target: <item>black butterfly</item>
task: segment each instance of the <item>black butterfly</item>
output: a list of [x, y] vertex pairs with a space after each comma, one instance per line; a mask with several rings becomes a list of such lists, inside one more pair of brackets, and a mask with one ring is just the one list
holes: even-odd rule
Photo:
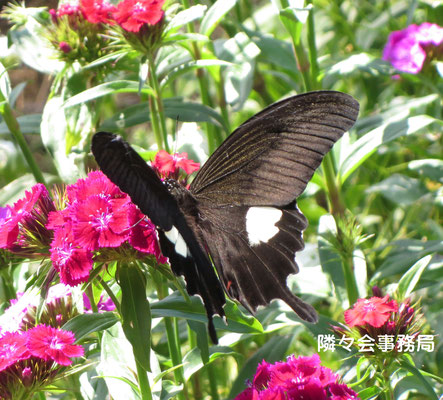
[[[307, 226], [307, 221], [296, 205], [296, 198], [301, 194], [325, 155], [333, 145], [357, 120], [359, 103], [349, 95], [332, 91], [319, 91], [294, 96], [271, 105], [245, 122], [229, 136], [200, 169], [188, 190], [173, 180], [162, 181], [138, 154], [118, 136], [105, 132], [96, 133], [92, 140], [92, 151], [102, 171], [123, 191], [130, 195], [131, 199], [158, 228], [160, 244], [163, 254], [168, 257], [174, 273], [185, 277], [188, 293], [202, 296], [209, 321], [209, 332], [214, 344], [217, 340], [212, 318], [216, 314], [224, 317], [225, 292], [253, 313], [259, 305], [267, 305], [274, 298], [282, 299], [304, 320], [314, 323], [319, 319], [314, 308], [293, 294], [286, 285], [287, 276], [298, 272], [294, 254], [304, 247], [302, 232]], [[212, 265], [216, 267], [218, 278]]]

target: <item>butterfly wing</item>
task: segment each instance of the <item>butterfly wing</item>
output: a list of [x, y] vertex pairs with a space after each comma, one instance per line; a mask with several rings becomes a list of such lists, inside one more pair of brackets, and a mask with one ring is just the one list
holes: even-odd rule
[[231, 134], [202, 167], [189, 189], [197, 200], [202, 222], [200, 226], [202, 236], [208, 248], [226, 292], [252, 311], [276, 298], [284, 300], [304, 320], [315, 323], [317, 315], [313, 308], [290, 292], [286, 284], [287, 275], [299, 272], [294, 254], [304, 247], [302, 232], [307, 226], [306, 218], [297, 208], [295, 199], [301, 194], [325, 155], [333, 145], [354, 123], [358, 114], [359, 104], [350, 96], [339, 92], [321, 91], [295, 96], [272, 105], [247, 121]]
[[[209, 318], [209, 330], [212, 340], [216, 343], [217, 339], [212, 321], [212, 315], [217, 314], [224, 316], [223, 306], [226, 302], [223, 290], [210, 261], [173, 196], [155, 173], [129, 144], [116, 135], [106, 132], [98, 132], [93, 136], [91, 149], [98, 164], [107, 177], [123, 191], [128, 194], [141, 211], [150, 218], [152, 222], [162, 230], [159, 234], [163, 254], [170, 259], [175, 274], [184, 276], [187, 283], [187, 289], [190, 294], [199, 294], [202, 298]], [[165, 237], [165, 232], [169, 232], [175, 229], [189, 249], [189, 254], [180, 255], [175, 251], [174, 247]]]
[[228, 137], [203, 166], [192, 183], [190, 190], [197, 198], [219, 205], [262, 205], [284, 206], [290, 203], [301, 194], [325, 155], [339, 138], [355, 123], [359, 108], [358, 102], [347, 94], [331, 91], [320, 91], [303, 94], [289, 98], [274, 104], [252, 117], [238, 128]]

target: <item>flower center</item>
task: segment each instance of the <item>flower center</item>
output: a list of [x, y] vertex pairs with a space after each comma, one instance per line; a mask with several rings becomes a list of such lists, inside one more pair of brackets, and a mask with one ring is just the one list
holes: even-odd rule
[[133, 9], [134, 13], [138, 13], [145, 12], [146, 10], [146, 8], [142, 3], [138, 2], [134, 5]]
[[63, 343], [59, 341], [60, 340], [56, 337], [52, 337], [49, 343], [49, 347], [53, 349], [59, 350], [63, 348]]
[[113, 215], [103, 212], [100, 215], [96, 216], [96, 217], [92, 222], [92, 226], [97, 230], [103, 230], [107, 229], [109, 223]]
[[363, 307], [364, 311], [368, 312], [376, 310], [376, 306], [368, 300], [366, 300]]

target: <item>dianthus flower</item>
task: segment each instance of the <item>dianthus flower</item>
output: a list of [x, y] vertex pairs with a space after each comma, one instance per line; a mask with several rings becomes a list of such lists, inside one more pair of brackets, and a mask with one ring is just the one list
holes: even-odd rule
[[162, 7], [165, 0], [124, 0], [117, 4], [117, 9], [114, 13], [114, 18], [121, 27], [127, 31], [132, 32], [139, 32], [140, 30], [145, 24], [150, 25], [155, 25], [161, 20], [164, 14]]
[[79, 345], [74, 345], [75, 337], [72, 332], [43, 325], [39, 325], [27, 331], [27, 347], [31, 355], [41, 358], [46, 361], [53, 361], [61, 365], [67, 366], [72, 364], [71, 357], [81, 357], [84, 353], [83, 347]]
[[320, 365], [320, 357], [315, 353], [312, 357], [289, 357], [286, 362], [278, 362], [274, 364], [270, 364], [264, 361], [258, 366], [256, 373], [248, 388], [238, 395], [234, 400], [330, 400], [347, 400], [358, 399], [357, 393], [353, 391], [344, 384], [339, 383], [339, 376], [327, 368]]
[[64, 208], [50, 214], [47, 227], [54, 230], [54, 239], [50, 246], [51, 259], [55, 268], [60, 274], [61, 282], [73, 286], [87, 281], [92, 268], [94, 251], [100, 252], [100, 260], [107, 261], [106, 254], [106, 249], [116, 249], [109, 260], [114, 260], [121, 247], [121, 256], [127, 259], [129, 255], [141, 257], [141, 253], [154, 255], [160, 263], [167, 261], [161, 254], [158, 243], [155, 227], [136, 207], [131, 201], [129, 196], [124, 193], [105, 176], [101, 171], [94, 171], [89, 173], [87, 178], [78, 180], [75, 184], [68, 186], [61, 202]]
[[[45, 227], [49, 213], [55, 210], [55, 206], [51, 199], [45, 186], [41, 184], [35, 184], [30, 191], [25, 191], [25, 197], [17, 201], [12, 207], [8, 206], [0, 210], [0, 248], [5, 248], [16, 253], [22, 253], [27, 251], [27, 247], [38, 247], [42, 248], [48, 245], [52, 239], [52, 235]], [[32, 257], [32, 251], [28, 251], [28, 255]]]
[[102, 23], [113, 24], [113, 14], [117, 9], [114, 5], [105, 0], [81, 0], [80, 6], [85, 17], [89, 22], [95, 24]]
[[382, 298], [378, 297], [372, 297], [369, 299], [358, 299], [352, 309], [345, 311], [344, 316], [345, 321], [350, 327], [368, 324], [377, 328], [382, 326], [389, 318], [392, 312], [396, 312], [398, 310], [398, 306], [395, 300], [389, 301], [389, 297], [388, 295]]
[[426, 22], [420, 25], [413, 24], [402, 30], [392, 32], [389, 36], [388, 41], [383, 51], [383, 60], [389, 61], [394, 67], [400, 71], [415, 74], [421, 71], [428, 56], [436, 56], [438, 59], [443, 54], [443, 50], [441, 47], [443, 43], [443, 27]]

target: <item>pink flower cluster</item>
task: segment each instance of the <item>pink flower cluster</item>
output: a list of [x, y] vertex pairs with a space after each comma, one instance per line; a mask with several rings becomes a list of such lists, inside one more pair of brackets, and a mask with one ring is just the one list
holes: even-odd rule
[[16, 386], [22, 387], [31, 387], [52, 377], [57, 373], [57, 367], [72, 365], [72, 357], [80, 357], [84, 355], [84, 351], [82, 346], [74, 344], [75, 340], [75, 336], [72, 332], [55, 328], [41, 324], [27, 331], [7, 332], [0, 337], [0, 398], [5, 399], [13, 399]]
[[246, 390], [236, 396], [235, 400], [338, 400], [345, 400], [358, 399], [358, 395], [346, 385], [339, 383], [339, 376], [327, 368], [320, 365], [320, 357], [316, 354], [310, 357], [289, 357], [286, 362], [277, 362], [273, 365], [263, 361], [258, 367], [252, 382]]
[[55, 211], [55, 207], [45, 186], [41, 184], [36, 184], [30, 191], [26, 191], [24, 198], [19, 200], [12, 206], [7, 206], [0, 209], [0, 248], [5, 248], [11, 251], [25, 251], [27, 246], [49, 245], [51, 236], [46, 227], [47, 217], [50, 212]]
[[163, 17], [164, 13], [162, 9], [164, 0], [124, 0], [120, 2], [115, 6], [106, 0], [80, 0], [79, 3], [66, 3], [61, 5], [57, 10], [51, 9], [50, 13], [54, 22], [58, 22], [58, 18], [65, 16], [72, 17], [82, 17], [92, 24], [108, 24], [112, 25], [116, 23], [121, 26], [124, 30], [131, 32], [139, 32], [143, 25], [156, 25]]
[[133, 248], [143, 253], [154, 254], [159, 262], [166, 262], [160, 253], [156, 235], [155, 227], [138, 209], [131, 201], [129, 196], [124, 193], [115, 185], [100, 171], [92, 171], [87, 178], [78, 180], [75, 184], [67, 186], [67, 195], [66, 208], [50, 213], [47, 227], [54, 230], [54, 238], [51, 244], [50, 252], [53, 264], [60, 274], [61, 282], [73, 286], [87, 281], [92, 264], [93, 252], [108, 248], [115, 248], [128, 244]]
[[[138, 209], [131, 201], [129, 196], [122, 192], [101, 171], [92, 171], [86, 179], [80, 179], [74, 185], [69, 185], [59, 201], [58, 211], [43, 184], [38, 184], [25, 194], [25, 198], [18, 201], [13, 206], [2, 209], [0, 215], [0, 246], [18, 254], [24, 253], [30, 243], [42, 253], [48, 248], [53, 265], [60, 275], [61, 282], [73, 286], [87, 281], [92, 267], [94, 253], [104, 261], [113, 261], [117, 256], [113, 253], [110, 259], [106, 259], [106, 249], [119, 248], [122, 257], [127, 258], [131, 255], [138, 258], [142, 254], [153, 254], [161, 264], [167, 260], [161, 255], [154, 226]], [[35, 237], [39, 238], [38, 244]]]
[[413, 24], [402, 30], [392, 32], [389, 36], [388, 41], [383, 52], [383, 60], [389, 61], [394, 67], [400, 71], [415, 74], [419, 73], [422, 69], [426, 59], [433, 57], [441, 58], [443, 54], [443, 27], [427, 22], [420, 25]]

